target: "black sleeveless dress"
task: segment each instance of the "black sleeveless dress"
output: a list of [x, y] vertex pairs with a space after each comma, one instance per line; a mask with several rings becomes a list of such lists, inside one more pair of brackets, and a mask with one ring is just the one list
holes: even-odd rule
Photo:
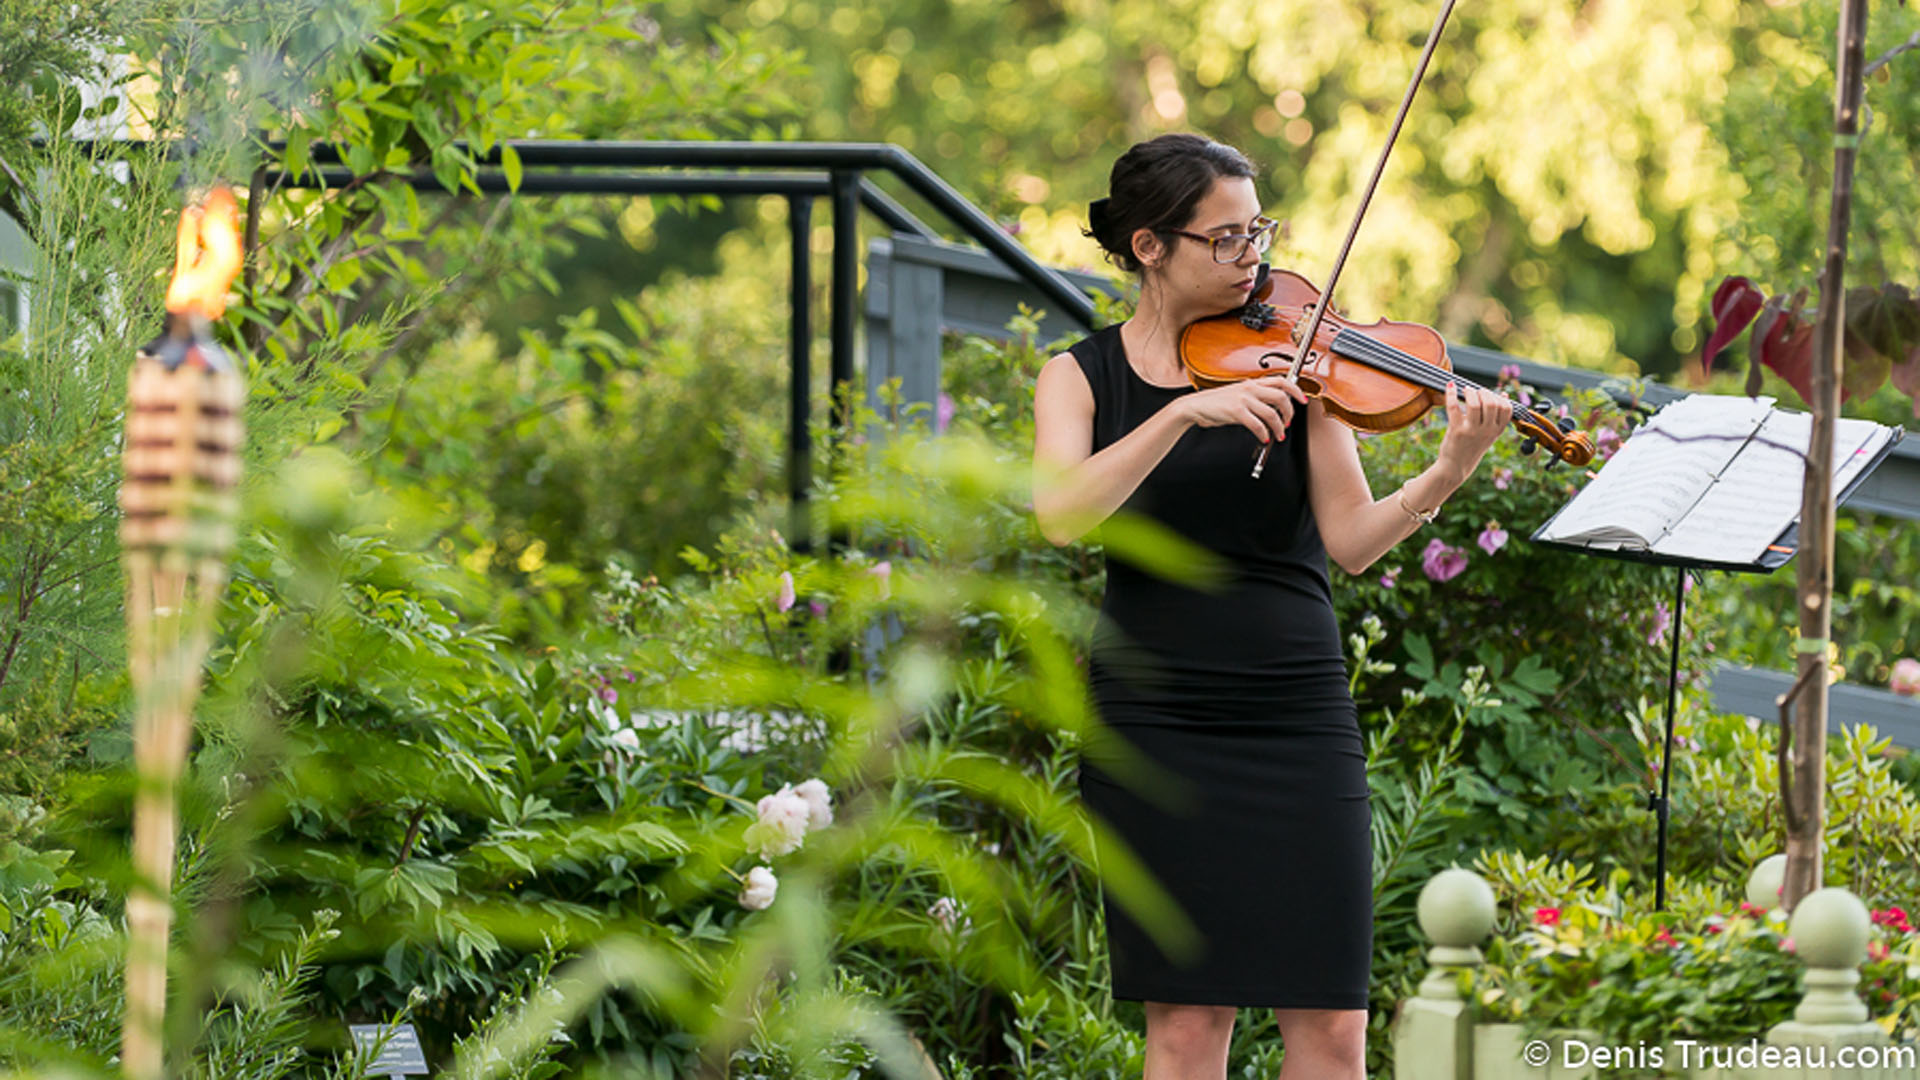
[[[1372, 921], [1370, 822], [1365, 756], [1330, 594], [1325, 550], [1307, 499], [1307, 435], [1303, 409], [1271, 452], [1262, 478], [1249, 475], [1258, 443], [1244, 427], [1190, 428], [1125, 503], [1122, 511], [1151, 519], [1219, 556], [1225, 572], [1216, 588], [1177, 585], [1112, 556], [1088, 673], [1101, 725], [1083, 746], [1079, 790], [1088, 809], [1127, 845], [1198, 931], [1191, 948], [1164, 951], [1107, 889], [1103, 896], [1115, 999], [1256, 1007], [1361, 1009], [1367, 1007]], [[1071, 347], [1095, 401], [1093, 453], [1111, 445], [1190, 388], [1148, 384], [1127, 362], [1117, 324]]]

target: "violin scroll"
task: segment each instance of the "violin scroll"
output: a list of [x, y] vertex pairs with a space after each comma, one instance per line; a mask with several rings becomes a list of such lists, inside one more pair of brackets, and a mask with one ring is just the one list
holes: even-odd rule
[[1574, 430], [1575, 425], [1571, 418], [1562, 418], [1557, 422], [1534, 410], [1520, 406], [1515, 403], [1512, 422], [1525, 439], [1521, 448], [1523, 454], [1530, 454], [1536, 446], [1545, 447], [1556, 461], [1563, 461], [1575, 466], [1584, 466], [1592, 460], [1594, 449], [1592, 441], [1585, 433]]

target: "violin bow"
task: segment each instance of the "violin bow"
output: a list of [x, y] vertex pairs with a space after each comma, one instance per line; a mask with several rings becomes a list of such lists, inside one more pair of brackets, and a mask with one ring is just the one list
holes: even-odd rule
[[[1337, 281], [1351, 250], [1362, 220], [1383, 174], [1390, 153], [1397, 139], [1445, 25], [1455, 5], [1455, 0], [1445, 0], [1426, 42], [1380, 155], [1319, 300], [1305, 325], [1304, 333], [1296, 344], [1296, 354], [1288, 376], [1295, 379], [1312, 350], [1312, 344], [1331, 300]], [[1272, 444], [1270, 440], [1260, 447], [1251, 475], [1259, 479]]]

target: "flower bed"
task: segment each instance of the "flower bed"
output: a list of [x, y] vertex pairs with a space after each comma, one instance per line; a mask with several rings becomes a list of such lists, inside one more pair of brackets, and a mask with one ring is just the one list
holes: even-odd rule
[[1590, 902], [1533, 909], [1530, 925], [1478, 948], [1494, 925], [1494, 892], [1481, 877], [1465, 870], [1445, 870], [1421, 893], [1420, 925], [1435, 945], [1428, 955], [1433, 968], [1416, 997], [1403, 1002], [1395, 1018], [1396, 1077], [1401, 1079], [1587, 1075], [1648, 1076], [1880, 1076], [1910, 1080], [1920, 1074], [1920, 937], [1903, 907], [1868, 908], [1843, 889], [1824, 889], [1806, 897], [1792, 915], [1752, 901], [1776, 896], [1777, 866], [1763, 864], [1748, 887], [1749, 898], [1728, 911], [1686, 920], [1665, 912], [1628, 917], [1616, 906]]

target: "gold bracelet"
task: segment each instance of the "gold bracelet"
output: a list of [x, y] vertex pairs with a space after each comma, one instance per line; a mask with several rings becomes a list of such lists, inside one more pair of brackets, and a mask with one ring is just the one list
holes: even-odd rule
[[1401, 509], [1419, 525], [1431, 524], [1437, 519], [1438, 507], [1425, 511], [1418, 511], [1409, 506], [1405, 498], [1404, 487], [1397, 491], [1397, 500]]

